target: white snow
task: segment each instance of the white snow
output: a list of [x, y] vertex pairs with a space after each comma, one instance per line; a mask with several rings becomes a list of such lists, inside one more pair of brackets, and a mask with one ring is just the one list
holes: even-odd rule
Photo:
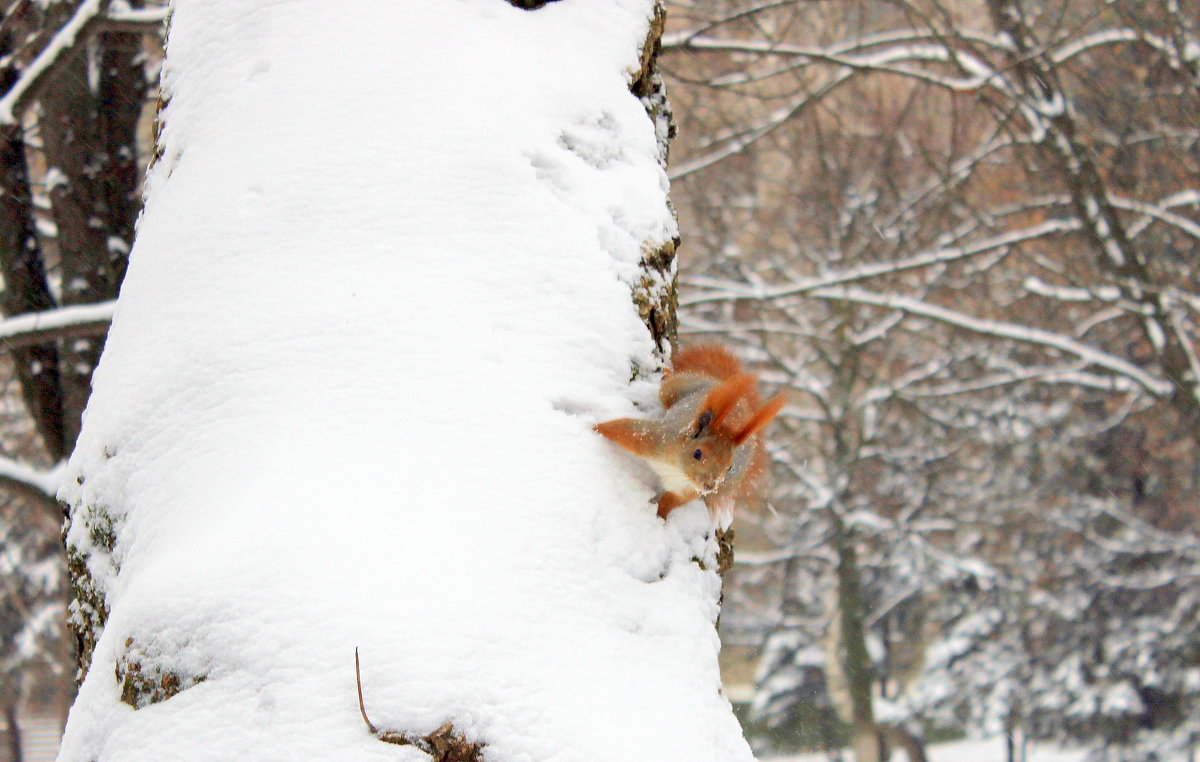
[[64, 475], [66, 463], [61, 462], [47, 469], [40, 469], [32, 467], [11, 458], [0, 457], [0, 477], [24, 484], [50, 497], [54, 496], [62, 483]]
[[[428, 734], [446, 721], [487, 748], [488, 761], [751, 760], [751, 755], [719, 686], [716, 576], [690, 560], [715, 552], [703, 505], [677, 510], [668, 525], [656, 518], [649, 481], [627, 458], [590, 430], [594, 421], [635, 412], [629, 398], [650, 399], [652, 383], [628, 388], [631, 361], [651, 365], [651, 342], [629, 299], [643, 247], [674, 235], [651, 120], [627, 87], [653, 6], [649, 0], [556, 3], [529, 14], [498, 0], [358, 0], [352, 10], [325, 0], [177, 0], [168, 45], [163, 153], [147, 181], [147, 204], [81, 436], [62, 493], [81, 517], [98, 508], [114, 516], [120, 539], [109, 560], [98, 550], [89, 567], [107, 585], [111, 615], [67, 728], [60, 760], [419, 760], [426, 755], [372, 738], [358, 714], [352, 655], [361, 648], [366, 709], [380, 729]], [[136, 710], [121, 702], [113, 670], [128, 641], [147, 667], [205, 679], [171, 699]], [[91, 541], [78, 521], [69, 540], [83, 548]]]
[[9, 340], [29, 335], [55, 331], [66, 328], [96, 324], [103, 324], [110, 320], [114, 312], [115, 302], [102, 302], [93, 304], [69, 306], [41, 312], [30, 313], [0, 320], [0, 340]]
[[70, 179], [58, 166], [52, 166], [45, 172], [43, 180], [44, 188], [44, 193], [49, 194], [59, 187], [70, 186]]

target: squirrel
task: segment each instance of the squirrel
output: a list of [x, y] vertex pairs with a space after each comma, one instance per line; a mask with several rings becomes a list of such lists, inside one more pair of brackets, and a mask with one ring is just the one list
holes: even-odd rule
[[644, 459], [659, 477], [663, 492], [658, 500], [658, 517], [665, 519], [675, 508], [702, 496], [713, 518], [728, 524], [736, 504], [755, 501], [761, 494], [767, 472], [767, 454], [758, 434], [786, 404], [786, 394], [779, 394], [762, 405], [755, 376], [747, 373], [729, 350], [717, 344], [700, 344], [677, 352], [673, 369], [666, 371], [658, 393], [665, 412], [657, 417], [646, 419], [621, 418], [596, 424], [594, 430], [629, 452]]

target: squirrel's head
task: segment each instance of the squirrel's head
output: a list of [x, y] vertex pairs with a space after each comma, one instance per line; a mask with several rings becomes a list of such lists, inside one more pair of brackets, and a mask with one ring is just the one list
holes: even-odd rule
[[710, 407], [702, 410], [693, 422], [679, 452], [680, 468], [688, 477], [700, 494], [708, 494], [714, 491], [721, 485], [732, 466], [734, 451], [736, 447], [732, 440], [714, 425], [716, 415]]
[[709, 494], [719, 489], [732, 468], [736, 449], [765, 427], [784, 405], [784, 395], [779, 395], [757, 409], [752, 406], [759, 398], [755, 389], [755, 378], [751, 375], [739, 375], [727, 379], [716, 385], [706, 396], [684, 439], [679, 455], [681, 467], [700, 494]]

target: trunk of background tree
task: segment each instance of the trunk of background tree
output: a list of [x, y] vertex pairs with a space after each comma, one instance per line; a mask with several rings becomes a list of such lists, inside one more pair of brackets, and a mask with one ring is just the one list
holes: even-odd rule
[[[0, 264], [4, 285], [2, 308], [6, 317], [52, 309], [56, 304], [48, 286], [42, 250], [36, 227], [23, 128], [20, 123], [0, 128], [0, 252]], [[69, 449], [64, 442], [62, 401], [60, 392], [58, 350], [54, 341], [15, 349], [13, 355], [17, 376], [27, 407], [50, 458], [59, 461]], [[19, 78], [23, 67], [20, 48], [31, 43], [35, 46], [49, 37], [61, 14], [45, 19], [35, 17], [32, 9], [13, 21], [0, 38], [0, 52], [7, 60], [0, 72], [0, 92], [7, 92]]]
[[[141, 62], [141, 35], [122, 32], [98, 33], [95, 53], [81, 47], [64, 64], [44, 102], [41, 123], [47, 165], [62, 174], [49, 187], [60, 250], [63, 306], [101, 302], [116, 298], [125, 270], [139, 208], [136, 131], [147, 89]], [[68, 451], [74, 443], [90, 391], [91, 376], [105, 342], [102, 337], [67, 340], [61, 350], [61, 394], [63, 409], [63, 440]], [[95, 83], [89, 82], [89, 68], [95, 68]]]
[[[20, 128], [6, 128], [0, 149], [0, 266], [3, 270], [5, 289], [2, 303], [5, 317], [52, 309], [55, 305], [48, 286], [35, 226], [23, 137]], [[27, 407], [48, 454], [52, 460], [59, 460], [66, 455], [60, 386], [58, 349], [54, 341], [13, 350], [14, 365]]]
[[836, 662], [834, 666], [843, 685], [844, 697], [841, 708], [843, 719], [849, 726], [856, 762], [882, 762], [879, 734], [873, 711], [873, 689], [872, 664], [866, 644], [866, 630], [864, 624], [865, 607], [862, 595], [862, 586], [857, 554], [852, 537], [843, 529], [837, 532], [833, 540], [838, 560], [836, 573], [837, 577], [836, 644], [834, 655]]
[[928, 762], [928, 758], [923, 740], [903, 726], [891, 724], [881, 723], [879, 727], [879, 733], [886, 745], [888, 751], [899, 749], [905, 753], [907, 762]]
[[[62, 289], [60, 306], [48, 285], [45, 252], [37, 231], [23, 129], [20, 123], [4, 128], [0, 152], [0, 264], [5, 284], [2, 311], [9, 316], [114, 299], [120, 287], [140, 205], [137, 128], [147, 91], [141, 33], [108, 31], [78, 38], [74, 47], [54, 63], [42, 90], [39, 126], [47, 170], [47, 192], [51, 199]], [[103, 345], [103, 336], [45, 343], [13, 350], [22, 392], [50, 459], [61, 460], [73, 446], [90, 390], [91, 374]], [[73, 11], [70, 4], [61, 2], [42, 11], [30, 6], [5, 19], [8, 26], [0, 40], [0, 50], [10, 58], [0, 74], [0, 93], [9, 90], [21, 75], [26, 60], [43, 47]]]
[[16, 705], [11, 704], [5, 707], [6, 731], [9, 749], [9, 753], [11, 762], [23, 762], [23, 753], [21, 732]]

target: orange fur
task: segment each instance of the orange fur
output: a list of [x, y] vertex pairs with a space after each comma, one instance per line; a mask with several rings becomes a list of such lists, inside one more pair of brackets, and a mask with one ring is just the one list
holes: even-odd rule
[[714, 386], [705, 399], [703, 407], [713, 411], [713, 420], [711, 425], [715, 428], [721, 428], [754, 389], [755, 380], [753, 376], [747, 374], [729, 377]]
[[636, 419], [624, 418], [596, 424], [593, 429], [607, 438], [633, 454], [642, 455], [650, 452], [654, 444], [653, 440], [646, 435], [644, 429], [640, 426], [642, 422]]
[[698, 496], [695, 492], [686, 493], [682, 495], [672, 492], [666, 492], [658, 499], [657, 514], [661, 519], [666, 519], [670, 512], [676, 508], [694, 499]]
[[779, 394], [760, 407], [740, 429], [734, 438], [735, 444], [741, 444], [764, 428], [785, 406], [787, 399], [785, 394]]
[[699, 344], [681, 350], [675, 354], [673, 366], [674, 372], [691, 372], [717, 379], [725, 379], [746, 373], [741, 364], [729, 350], [719, 344]]

